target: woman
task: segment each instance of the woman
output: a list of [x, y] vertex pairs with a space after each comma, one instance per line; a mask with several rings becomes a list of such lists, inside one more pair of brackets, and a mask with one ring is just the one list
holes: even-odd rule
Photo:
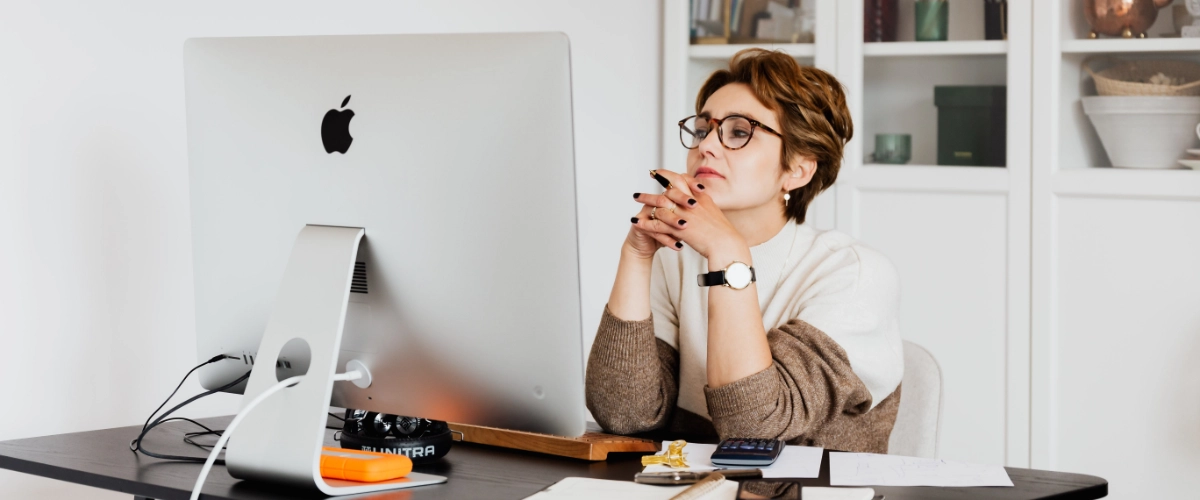
[[778, 438], [792, 444], [813, 445], [849, 451], [885, 452], [899, 403], [904, 358], [897, 325], [898, 291], [896, 271], [885, 257], [841, 232], [816, 230], [803, 222], [810, 201], [836, 180], [844, 145], [852, 136], [852, 124], [840, 83], [824, 71], [799, 65], [787, 54], [749, 48], [735, 55], [728, 70], [715, 71], [700, 90], [695, 116], [680, 122], [681, 138], [689, 150], [686, 174], [657, 170], [670, 185], [663, 194], [634, 193], [641, 206], [623, 246], [617, 276], [587, 363], [587, 405], [599, 423], [612, 433], [633, 433], [656, 429], [688, 434], [715, 434], [720, 437]]

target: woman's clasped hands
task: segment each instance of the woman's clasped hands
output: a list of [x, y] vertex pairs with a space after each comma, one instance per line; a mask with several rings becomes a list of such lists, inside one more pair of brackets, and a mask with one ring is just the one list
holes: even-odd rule
[[631, 221], [633, 225], [625, 244], [638, 256], [649, 259], [660, 248], [664, 246], [678, 251], [684, 248], [685, 243], [706, 258], [716, 246], [742, 238], [705, 191], [705, 187], [693, 177], [661, 169], [651, 171], [651, 176], [668, 184], [664, 194], [634, 193], [633, 198], [644, 206]]

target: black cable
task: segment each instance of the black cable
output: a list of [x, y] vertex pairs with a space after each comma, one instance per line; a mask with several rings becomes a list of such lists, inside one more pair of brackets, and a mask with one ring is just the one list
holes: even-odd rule
[[[179, 409], [199, 399], [231, 388], [248, 379], [252, 372], [248, 371], [243, 375], [222, 387], [199, 394], [177, 405], [161, 415], [151, 423], [144, 427], [139, 436], [130, 443], [130, 450], [155, 458], [169, 460], [204, 463], [206, 458], [158, 454], [150, 451], [143, 447], [141, 443], [146, 434], [166, 421], [168, 416]], [[219, 459], [215, 462], [220, 465], [224, 465], [223, 459]]]
[[[172, 413], [196, 400], [220, 391], [226, 390], [234, 386], [248, 378], [250, 372], [248, 372], [238, 379], [220, 388], [197, 395], [177, 405], [167, 412], [160, 416], [146, 427], [135, 440], [131, 441], [131, 450], [156, 458], [171, 460], [204, 463], [204, 458], [159, 454], [148, 450], [142, 446], [142, 441], [147, 434], [155, 428], [169, 421], [176, 420], [166, 418]], [[223, 459], [218, 461], [223, 464]]]
[[[327, 412], [329, 416], [334, 418], [345, 423], [346, 419], [335, 414], [331, 412]], [[333, 430], [342, 430], [342, 427], [326, 425], [326, 429]]]
[[209, 445], [198, 443], [192, 439], [202, 436], [209, 435], [214, 435], [219, 437], [223, 434], [224, 430], [211, 430], [203, 432], [197, 432], [185, 433], [183, 440], [186, 443], [206, 451], [211, 451], [211, 448], [215, 445]]
[[213, 357], [189, 370], [177, 386], [158, 408], [151, 413], [148, 417], [141, 430], [145, 430], [149, 423], [160, 410], [170, 401], [190, 376], [193, 373], [200, 368], [224, 359], [241, 359], [223, 354]]
[[[193, 438], [208, 435], [221, 436], [224, 430], [214, 430], [194, 420], [182, 417], [176, 417], [168, 418], [171, 414], [183, 407], [199, 399], [215, 393], [227, 390], [249, 378], [250, 372], [246, 373], [237, 379], [219, 388], [201, 393], [175, 406], [155, 419], [155, 415], [171, 400], [186, 381], [195, 371], [204, 366], [226, 359], [242, 359], [222, 354], [213, 357], [189, 370], [177, 386], [163, 403], [151, 413], [141, 430], [137, 438], [130, 442], [130, 450], [136, 453], [141, 453], [147, 456], [167, 460], [204, 463], [207, 458], [159, 454], [148, 450], [142, 446], [142, 440], [150, 431], [163, 424], [175, 421], [187, 421], [205, 430], [201, 432], [193, 432], [185, 433], [183, 440], [186, 443], [206, 451], [211, 451], [212, 445], [205, 445], [195, 442]], [[327, 412], [329, 416], [344, 422], [346, 419], [331, 412]], [[326, 425], [326, 429], [341, 430], [341, 427]], [[214, 462], [218, 465], [224, 465], [224, 459], [218, 459]]]
[[[184, 462], [193, 462], [204, 463], [205, 458], [172, 456], [172, 454], [160, 454], [151, 452], [142, 447], [142, 441], [145, 437], [152, 430], [169, 420], [168, 416], [174, 412], [198, 399], [226, 390], [250, 378], [250, 372], [246, 372], [237, 379], [213, 390], [197, 394], [172, 408], [160, 416], [140, 433], [137, 439], [131, 442], [131, 446], [133, 446], [135, 451], [141, 452], [150, 457], [177, 460], [184, 460]], [[225, 460], [216, 460], [223, 465]]]
[[224, 354], [220, 354], [213, 357], [189, 370], [169, 396], [149, 415], [141, 430], [139, 437], [130, 443], [130, 447], [131, 451], [137, 451], [142, 436], [144, 436], [151, 421], [154, 417], [174, 396], [190, 376], [193, 373], [200, 368], [224, 359], [239, 359]]

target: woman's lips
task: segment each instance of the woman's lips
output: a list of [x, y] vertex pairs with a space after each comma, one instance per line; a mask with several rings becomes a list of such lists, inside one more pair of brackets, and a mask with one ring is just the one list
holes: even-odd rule
[[702, 167], [697, 170], [695, 177], [698, 178], [704, 177], [719, 178], [723, 179], [725, 177], [713, 169], [706, 167]]

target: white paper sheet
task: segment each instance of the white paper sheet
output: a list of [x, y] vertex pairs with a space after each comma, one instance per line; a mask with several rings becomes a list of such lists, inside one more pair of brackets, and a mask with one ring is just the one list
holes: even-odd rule
[[876, 497], [873, 488], [841, 488], [819, 487], [810, 487], [806, 486], [801, 488], [801, 498], [805, 500], [872, 500]]
[[1013, 487], [1013, 483], [1002, 466], [975, 464], [935, 459], [861, 453], [849, 453], [835, 452], [830, 454], [830, 484], [834, 486], [935, 486], [946, 487], [1001, 486]]
[[[775, 463], [767, 467], [758, 467], [762, 470], [764, 478], [818, 478], [824, 448], [786, 445]], [[722, 468], [756, 468], [754, 467], [739, 467], [719, 466], [712, 463], [710, 459], [717, 445], [707, 444], [688, 443], [685, 447], [686, 459], [690, 467], [685, 470], [696, 471], [704, 471]], [[643, 472], [657, 472], [675, 470], [664, 465], [652, 465], [645, 468]], [[671, 441], [664, 441], [659, 455], [666, 450]]]
[[[567, 477], [555, 484], [527, 498], [526, 500], [608, 500], [616, 499], [627, 500], [667, 500], [686, 489], [689, 486], [658, 486], [641, 484], [630, 481], [618, 481], [576, 477]], [[738, 482], [725, 480], [716, 489], [699, 498], [706, 500], [732, 500], [736, 497]]]

